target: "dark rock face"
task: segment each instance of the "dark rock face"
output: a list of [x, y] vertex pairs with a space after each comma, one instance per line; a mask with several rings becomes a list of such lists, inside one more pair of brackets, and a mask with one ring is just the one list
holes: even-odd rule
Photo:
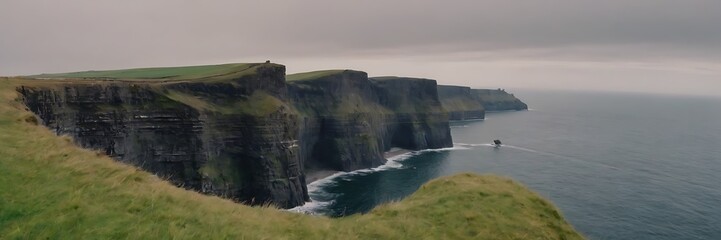
[[448, 86], [438, 85], [438, 94], [444, 108], [449, 112], [450, 120], [460, 120], [483, 119], [486, 111], [494, 111], [523, 110], [528, 109], [527, 105], [513, 95], [501, 89], [494, 90], [488, 89], [472, 89], [468, 87], [458, 86]]
[[289, 82], [288, 86], [292, 101], [296, 109], [304, 115], [303, 127], [301, 131], [301, 149], [307, 171], [322, 170], [348, 171], [379, 166], [384, 163], [383, 152], [393, 147], [401, 147], [409, 149], [439, 148], [452, 146], [447, 116], [440, 106], [437, 96], [435, 80], [409, 79], [393, 81], [378, 81], [369, 79], [364, 72], [347, 70], [340, 73], [321, 77], [315, 79]]
[[453, 147], [448, 120], [448, 113], [442, 106], [437, 94], [437, 84], [435, 80], [411, 78], [389, 77], [380, 78], [372, 78], [372, 82], [377, 85], [381, 105], [396, 113], [393, 120], [389, 125], [386, 134], [386, 139], [390, 139], [392, 146], [415, 150]]
[[302, 151], [308, 172], [318, 169], [326, 170], [347, 171], [378, 166], [384, 163], [383, 152], [383, 143], [377, 134], [383, 127], [384, 110], [377, 105], [377, 95], [365, 72], [349, 71], [305, 81], [293, 81], [288, 83], [289, 95], [294, 106], [303, 115], [304, 121], [301, 136]]
[[481, 119], [485, 119], [485, 109], [477, 97], [475, 96], [470, 87], [458, 86], [454, 86], [438, 85], [438, 95], [444, 108], [448, 111], [450, 120], [455, 121], [466, 120]]
[[271, 203], [287, 208], [303, 204], [308, 199], [305, 172], [317, 170], [332, 170], [347, 171], [378, 166], [384, 163], [383, 152], [393, 147], [413, 149], [452, 147], [447, 114], [439, 101], [435, 80], [399, 78], [369, 79], [365, 72], [347, 71], [307, 81], [285, 82], [285, 69], [282, 65], [264, 64], [228, 77], [186, 81], [156, 81], [88, 80], [62, 81], [24, 86], [18, 89], [29, 109], [37, 114], [45, 125], [57, 133], [71, 135], [80, 146], [101, 151], [122, 162], [132, 164], [188, 189], [224, 197], [251, 204]]
[[504, 90], [500, 89], [495, 90], [487, 89], [472, 89], [473, 93], [476, 98], [482, 103], [486, 111], [501, 111], [516, 110], [516, 111], [528, 109], [528, 105], [523, 102], [512, 94], [508, 93]]
[[180, 186], [201, 192], [217, 195], [252, 204], [271, 202], [282, 207], [290, 207], [303, 204], [308, 199], [305, 181], [297, 146], [298, 124], [298, 115], [289, 108], [281, 104], [268, 107], [260, 114], [250, 111], [228, 111], [234, 109], [225, 105], [262, 105], [266, 99], [254, 100], [252, 96], [260, 90], [268, 100], [281, 102], [285, 98], [284, 67], [269, 66], [256, 69], [256, 74], [238, 78], [227, 82], [209, 83], [201, 82], [161, 84], [144, 82], [138, 83], [115, 81], [100, 83], [70, 83], [46, 87], [24, 87], [19, 89], [27, 106], [41, 118], [44, 124], [58, 133], [71, 135], [83, 147], [100, 150], [121, 161], [132, 164], [154, 173]]
[[24, 96], [27, 106], [41, 118], [44, 124], [58, 133], [72, 135], [80, 146], [99, 150], [124, 162], [138, 166], [164, 177], [177, 184], [192, 188], [200, 188], [202, 178], [198, 172], [203, 156], [203, 147], [200, 134], [203, 130], [203, 125], [196, 110], [154, 93], [147, 88], [129, 84], [73, 84], [51, 89], [28, 88], [24, 87], [19, 90]]

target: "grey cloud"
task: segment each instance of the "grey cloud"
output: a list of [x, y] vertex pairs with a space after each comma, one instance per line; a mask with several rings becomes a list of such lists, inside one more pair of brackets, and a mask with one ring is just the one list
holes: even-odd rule
[[124, 1], [96, 0], [0, 0], [0, 75], [91, 69], [212, 63], [234, 61], [261, 61], [267, 58], [302, 63], [304, 58], [327, 59], [328, 64], [350, 58], [376, 59], [395, 58], [425, 59], [429, 61], [466, 61], [477, 62], [513, 59], [568, 61], [663, 61], [670, 59], [680, 59], [703, 62], [721, 62], [721, 32], [717, 29], [721, 20], [721, 1], [715, 0], [528, 0], [520, 1], [498, 0], [464, 0], [442, 1], [420, 0], [358, 1], [317, 0], [257, 1], [132, 0]]

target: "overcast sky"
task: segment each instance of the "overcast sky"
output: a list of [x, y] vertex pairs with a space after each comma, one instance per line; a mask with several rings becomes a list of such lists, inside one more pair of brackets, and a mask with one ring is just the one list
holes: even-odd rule
[[400, 75], [433, 78], [444, 84], [459, 84], [479, 87], [614, 90], [721, 96], [721, 0], [506, 0], [431, 1], [423, 0], [350, 1], [334, 0], [241, 1], [233, 0], [204, 1], [194, 0], [0, 0], [0, 75], [11, 75], [140, 67], [271, 61], [286, 65], [289, 73], [332, 68], [346, 68], [366, 71], [373, 75]]

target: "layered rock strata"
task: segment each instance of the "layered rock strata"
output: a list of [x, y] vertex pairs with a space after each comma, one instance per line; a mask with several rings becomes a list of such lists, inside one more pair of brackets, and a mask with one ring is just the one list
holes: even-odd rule
[[29, 109], [37, 114], [44, 124], [58, 134], [70, 135], [81, 146], [100, 151], [120, 161], [132, 164], [166, 179], [178, 186], [251, 204], [271, 203], [287, 208], [300, 205], [308, 200], [305, 177], [306, 172], [317, 170], [347, 171], [378, 166], [384, 163], [383, 152], [393, 147], [412, 149], [439, 148], [452, 146], [447, 113], [440, 104], [435, 80], [390, 77], [369, 79], [364, 72], [345, 70], [290, 76], [286, 83], [284, 66], [267, 63], [194, 68], [191, 75], [188, 68], [137, 70], [110, 73], [90, 72], [41, 76], [49, 79], [39, 80], [18, 89]]

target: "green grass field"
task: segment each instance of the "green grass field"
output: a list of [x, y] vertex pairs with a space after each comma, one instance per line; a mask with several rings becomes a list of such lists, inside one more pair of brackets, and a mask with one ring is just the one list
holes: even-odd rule
[[30, 78], [71, 79], [108, 79], [131, 80], [177, 80], [198, 79], [225, 75], [243, 71], [259, 64], [234, 63], [234, 64], [211, 65], [197, 66], [175, 67], [146, 68], [115, 70], [89, 71], [65, 73], [45, 74], [26, 76]]
[[36, 120], [17, 99], [16, 87], [22, 84], [21, 80], [0, 78], [0, 239], [465, 239], [581, 239], [553, 205], [517, 183], [503, 177], [463, 174], [434, 180], [421, 187], [416, 193], [401, 201], [380, 206], [368, 214], [335, 219], [293, 213], [269, 207], [248, 207], [223, 199], [180, 189], [137, 168], [119, 163], [98, 152], [79, 148], [67, 137], [58, 137], [49, 130], [36, 124]]

